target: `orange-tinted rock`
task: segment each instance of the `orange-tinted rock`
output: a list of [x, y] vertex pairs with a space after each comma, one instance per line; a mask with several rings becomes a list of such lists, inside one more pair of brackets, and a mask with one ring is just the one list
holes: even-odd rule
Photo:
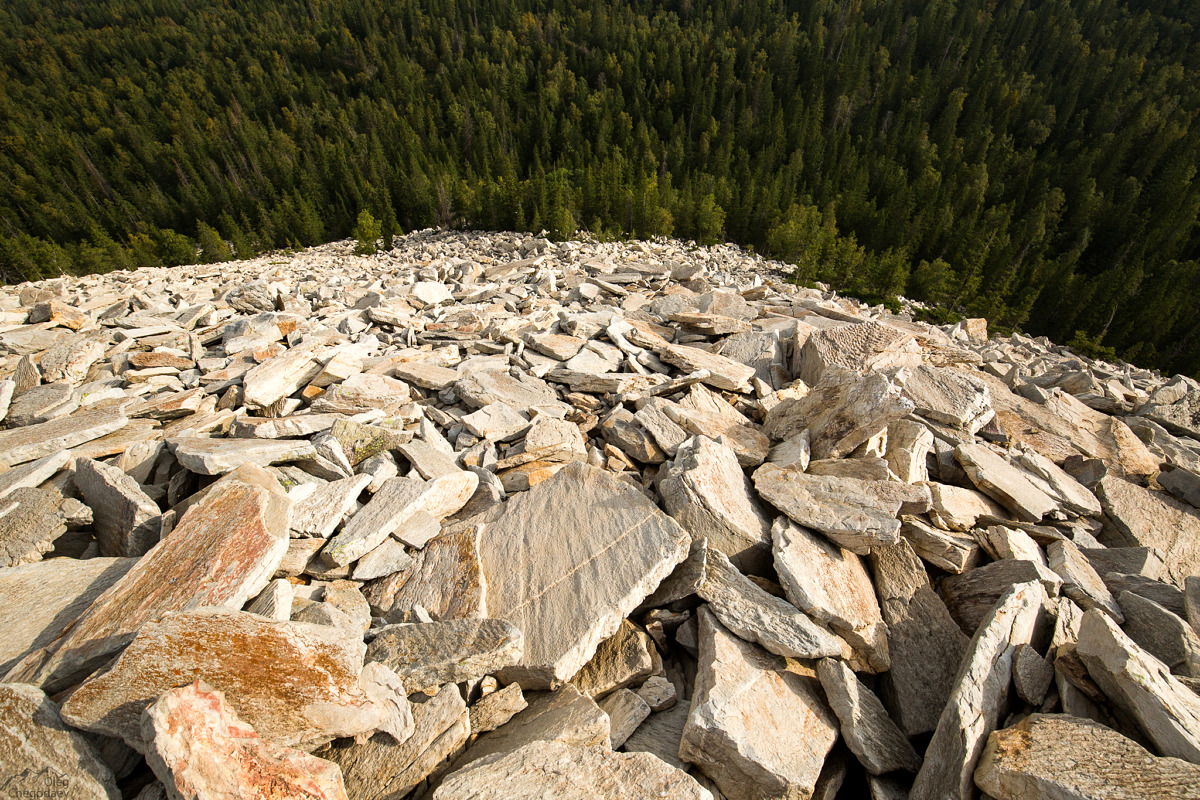
[[147, 762], [167, 788], [167, 797], [191, 800], [281, 800], [285, 798], [304, 798], [308, 800], [347, 800], [340, 768], [331, 762], [260, 738], [252, 727], [240, 719], [221, 694], [197, 679], [192, 685], [169, 690], [147, 710], [144, 722], [145, 737], [154, 743], [147, 755]]
[[261, 468], [246, 464], [209, 489], [203, 501], [189, 508], [170, 535], [153, 547], [125, 576], [98, 598], [89, 609], [51, 643], [21, 660], [4, 679], [32, 683], [54, 693], [87, 677], [131, 641], [141, 626], [167, 612], [207, 606], [241, 607], [266, 586], [287, 550], [290, 502], [274, 477]]
[[140, 752], [150, 743], [141, 737], [140, 719], [142, 711], [165, 690], [199, 677], [225, 693], [229, 705], [261, 734], [276, 743], [308, 749], [337, 738], [384, 730], [401, 740], [411, 733], [412, 718], [403, 688], [395, 675], [378, 663], [363, 667], [366, 647], [358, 637], [333, 626], [273, 621], [246, 612], [201, 611], [165, 615], [162, 620], [145, 626], [109, 671], [88, 680], [63, 704], [64, 718], [78, 728], [122, 739]]

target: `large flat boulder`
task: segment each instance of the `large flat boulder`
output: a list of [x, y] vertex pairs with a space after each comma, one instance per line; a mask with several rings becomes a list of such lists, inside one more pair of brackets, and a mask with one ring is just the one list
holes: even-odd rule
[[518, 661], [522, 651], [522, 632], [504, 620], [485, 619], [481, 620], [449, 620], [424, 623], [392, 625], [379, 629], [367, 649], [366, 660], [383, 663], [395, 672], [411, 691], [480, 679]]
[[679, 749], [680, 756], [713, 780], [728, 800], [752, 800], [765, 797], [804, 797], [812, 795], [826, 757], [838, 737], [838, 723], [814, 682], [783, 670], [783, 660], [729, 633], [706, 609], [699, 612], [699, 663], [690, 712]]
[[198, 800], [235, 797], [241, 800], [268, 800], [291, 797], [319, 800], [347, 800], [340, 770], [336, 764], [263, 738], [228, 705], [222, 693], [197, 680], [190, 685], [168, 689], [145, 711], [142, 736], [148, 742], [147, 763], [167, 789], [167, 796], [173, 799]]
[[9, 671], [6, 680], [32, 683], [55, 692], [87, 677], [128, 644], [142, 626], [168, 612], [205, 606], [239, 608], [264, 589], [287, 552], [290, 502], [274, 477], [263, 469], [247, 464], [210, 488], [204, 498], [185, 512], [170, 535], [156, 545], [53, 641], [23, 659]]
[[810, 385], [817, 383], [828, 368], [835, 367], [859, 373], [878, 372], [894, 367], [915, 367], [922, 362], [921, 348], [912, 334], [894, 327], [876, 322], [863, 322], [814, 331], [810, 334], [797, 355], [799, 371], [797, 376]]
[[276, 622], [248, 613], [205, 610], [170, 614], [144, 627], [109, 670], [84, 682], [64, 704], [64, 717], [75, 727], [122, 739], [141, 753], [149, 744], [142, 736], [141, 713], [156, 696], [179, 683], [201, 678], [222, 692], [239, 716], [271, 741], [308, 750], [337, 738], [384, 730], [401, 741], [411, 732], [411, 718], [401, 681], [381, 664], [363, 665], [366, 646], [355, 636], [333, 626], [293, 622]]
[[591, 657], [602, 640], [615, 633], [620, 624], [687, 555], [691, 538], [684, 529], [632, 486], [599, 469], [577, 462], [567, 465], [553, 477], [472, 520], [482, 529], [479, 552], [487, 595], [487, 616], [509, 621], [524, 633], [524, 652], [520, 663], [503, 671], [504, 681], [518, 680], [524, 689], [548, 688], [572, 677]]
[[770, 517], [758, 499], [732, 449], [705, 437], [687, 439], [678, 449], [675, 459], [666, 469], [659, 484], [664, 509], [691, 534], [694, 540], [706, 539], [709, 547], [722, 551], [738, 568], [748, 572], [760, 573], [770, 564]]
[[1163, 492], [1155, 492], [1109, 474], [1101, 480], [1097, 488], [1097, 494], [1112, 525], [1102, 540], [1106, 545], [1132, 547], [1140, 546], [1157, 548], [1163, 555], [1170, 579], [1180, 586], [1187, 576], [1200, 574], [1200, 511]]
[[1060, 714], [1033, 714], [1015, 725], [991, 734], [974, 775], [975, 784], [988, 795], [999, 800], [1023, 800], [1034, 797], [1061, 798], [1065, 800], [1197, 800], [1200, 796], [1200, 767], [1176, 758], [1157, 757], [1136, 742], [1105, 726], [1091, 720]]
[[55, 559], [0, 570], [0, 617], [6, 620], [5, 635], [0, 638], [0, 672], [7, 671], [19, 657], [52, 641], [98, 597], [131, 569], [137, 560], [132, 558], [96, 558], [87, 560]]

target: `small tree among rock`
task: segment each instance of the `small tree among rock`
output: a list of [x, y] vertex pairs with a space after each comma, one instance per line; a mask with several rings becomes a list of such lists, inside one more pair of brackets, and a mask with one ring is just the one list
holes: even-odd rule
[[381, 224], [368, 210], [364, 209], [359, 214], [352, 235], [356, 241], [355, 254], [366, 255], [376, 253], [378, 242], [382, 234]]

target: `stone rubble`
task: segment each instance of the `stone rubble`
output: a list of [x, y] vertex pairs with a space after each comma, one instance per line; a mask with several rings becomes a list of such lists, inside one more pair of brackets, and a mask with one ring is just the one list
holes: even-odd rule
[[0, 664], [0, 791], [25, 792], [51, 780], [72, 797], [474, 798], [908, 798], [1193, 796], [1200, 757], [1200, 383], [1094, 359], [1024, 334], [989, 338], [984, 319], [934, 327], [906, 300], [900, 314], [786, 282], [787, 268], [727, 245], [705, 248], [674, 241], [557, 243], [526, 234], [417, 231], [373, 256], [354, 256], [347, 241], [243, 262], [59, 279], [0, 289]]

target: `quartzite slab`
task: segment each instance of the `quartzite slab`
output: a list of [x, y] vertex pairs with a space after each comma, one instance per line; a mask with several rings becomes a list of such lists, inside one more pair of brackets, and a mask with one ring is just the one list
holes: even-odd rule
[[241, 800], [274, 800], [278, 798], [304, 798], [308, 800], [347, 800], [340, 770], [336, 764], [260, 737], [253, 727], [242, 720], [223, 695], [199, 679], [192, 684], [165, 691], [146, 711], [142, 724], [142, 735], [151, 744], [146, 753], [147, 763], [162, 782], [171, 800], [204, 800], [235, 797]]
[[676, 458], [662, 474], [659, 489], [664, 509], [690, 533], [694, 540], [706, 539], [709, 547], [723, 552], [739, 569], [757, 574], [763, 573], [770, 562], [770, 518], [757, 498], [732, 449], [704, 437], [693, 437], [678, 447]]
[[424, 548], [412, 554], [413, 564], [403, 571], [372, 581], [365, 586], [363, 592], [373, 610], [391, 621], [407, 621], [403, 618], [420, 606], [436, 619], [480, 619], [487, 616], [486, 587], [480, 560], [480, 527], [473, 525], [459, 525], [431, 539]]
[[541, 484], [474, 519], [482, 529], [479, 551], [486, 588], [488, 616], [509, 620], [525, 634], [524, 652], [520, 664], [505, 671], [504, 680], [517, 680], [525, 688], [545, 688], [569, 679], [591, 657], [601, 640], [615, 633], [621, 622], [687, 556], [690, 535], [635, 488], [599, 469], [575, 461]]
[[1200, 574], [1200, 511], [1163, 492], [1152, 491], [1115, 476], [1109, 475], [1101, 479], [1096, 492], [1115, 529], [1101, 538], [1104, 543], [1111, 546], [1140, 546], [1157, 548], [1163, 554], [1169, 576], [1174, 583], [1181, 585], [1187, 576]]
[[136, 562], [133, 558], [95, 558], [90, 560], [55, 559], [0, 570], [0, 619], [6, 620], [4, 637], [0, 637], [0, 671], [6, 671], [16, 659], [33, 649], [44, 646], [58, 636], [68, 624], [83, 613], [95, 599], [129, 571]]
[[264, 467], [274, 464], [315, 459], [318, 453], [311, 442], [304, 440], [219, 439], [196, 437], [186, 437], [168, 441], [177, 460], [189, 471], [204, 475], [222, 475], [233, 471], [244, 464], [253, 464]]
[[979, 489], [1016, 514], [1018, 519], [1030, 522], [1038, 522], [1045, 515], [1059, 508], [1055, 500], [1035, 486], [1021, 470], [985, 446], [972, 443], [963, 443], [956, 448], [954, 455], [972, 481]]
[[876, 775], [898, 770], [914, 772], [921, 767], [921, 760], [909, 741], [887, 714], [882, 703], [855, 675], [853, 671], [842, 662], [826, 658], [817, 663], [817, 672], [826, 697], [839, 721], [842, 735], [850, 749], [869, 772]]
[[389, 735], [380, 733], [363, 742], [346, 739], [334, 743], [331, 749], [321, 752], [322, 757], [340, 766], [348, 797], [352, 800], [392, 800], [403, 797], [439, 767], [443, 761], [459, 752], [467, 741], [472, 729], [467, 706], [456, 686], [446, 686], [433, 697], [413, 695], [411, 705], [415, 727], [412, 735], [402, 742], [397, 742]]
[[1038, 797], [1068, 800], [1200, 800], [1200, 767], [1175, 758], [1156, 757], [1140, 745], [1108, 727], [1088, 719], [1065, 715], [1033, 714], [1012, 727], [991, 733], [974, 775], [975, 784], [995, 800], [1022, 800]]
[[656, 800], [667, 797], [683, 800], [712, 800], [712, 795], [686, 773], [646, 753], [615, 753], [605, 746], [578, 747], [558, 742], [533, 742], [511, 752], [481, 759], [450, 775], [433, 794], [433, 800], [553, 800], [571, 798], [590, 798], [596, 800]]
[[888, 486], [887, 482], [809, 475], [795, 468], [783, 468], [769, 462], [754, 472], [754, 486], [761, 496], [797, 523], [819, 531], [838, 544], [861, 554], [868, 552], [870, 547], [892, 545], [898, 541], [901, 523], [895, 518], [902, 505], [900, 501], [888, 497], [880, 490]]
[[1047, 596], [1039, 582], [1016, 584], [997, 604], [969, 644], [948, 703], [943, 710], [910, 793], [911, 800], [970, 800], [975, 795], [972, 777], [976, 764], [989, 736], [997, 727], [1009, 696], [1013, 654], [1017, 646], [1031, 643]]
[[170, 535], [150, 550], [132, 569], [101, 596], [54, 641], [23, 659], [8, 674], [5, 680], [33, 683], [55, 692], [86, 677], [129, 642], [143, 625], [169, 611], [208, 606], [240, 608], [266, 586], [287, 550], [290, 502], [274, 477], [261, 468], [246, 465], [210, 488], [204, 499], [185, 513]]
[[11, 467], [58, 453], [120, 430], [128, 423], [128, 419], [119, 408], [105, 408], [78, 412], [69, 416], [45, 422], [0, 432], [0, 466]]
[[768, 797], [795, 798], [811, 796], [827, 754], [838, 738], [837, 720], [827, 707], [815, 682], [783, 670], [783, 660], [731, 634], [704, 609], [699, 612], [699, 663], [692, 703], [679, 750], [680, 757], [694, 764], [712, 779], [729, 800], [755, 800]]
[[75, 463], [75, 482], [85, 501], [93, 510], [95, 531], [102, 555], [114, 557], [138, 557], [146, 553], [159, 539], [162, 518], [160, 508], [141, 488], [134, 479], [118, 468], [88, 458], [76, 458]]
[[433, 688], [443, 684], [476, 680], [518, 662], [522, 651], [522, 632], [506, 621], [493, 619], [477, 620], [451, 620], [392, 625], [379, 629], [367, 649], [366, 658], [368, 662], [381, 662], [393, 670], [404, 682], [409, 691]]
[[225, 693], [228, 702], [242, 719], [271, 741], [308, 750], [338, 737], [357, 735], [382, 729], [403, 740], [411, 730], [411, 718], [401, 682], [382, 665], [363, 666], [366, 647], [359, 638], [332, 626], [273, 621], [245, 612], [199, 611], [167, 614], [159, 621], [145, 625], [109, 671], [91, 678], [76, 689], [64, 705], [63, 717], [80, 729], [120, 738], [141, 753], [148, 744], [141, 734], [141, 713], [154, 698], [173, 686], [200, 678]]
[[798, 608], [831, 628], [845, 639], [862, 656], [871, 672], [886, 672], [889, 663], [887, 633], [870, 576], [860, 557], [781, 517], [773, 526], [775, 566], [788, 600]]
[[58, 707], [37, 687], [19, 684], [0, 684], [0, 791], [13, 798], [58, 796], [72, 800], [118, 800], [121, 796], [110, 769], [93, 750], [85, 736], [64, 724], [60, 717]]

